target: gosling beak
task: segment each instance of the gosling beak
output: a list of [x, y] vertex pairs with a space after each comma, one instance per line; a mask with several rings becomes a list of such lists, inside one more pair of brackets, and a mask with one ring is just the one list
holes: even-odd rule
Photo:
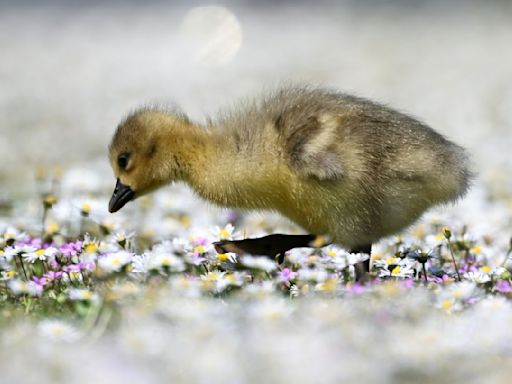
[[116, 212], [124, 206], [125, 204], [133, 199], [135, 195], [134, 191], [128, 186], [121, 183], [119, 179], [117, 179], [117, 182], [111, 198], [109, 204], [108, 209], [110, 213]]

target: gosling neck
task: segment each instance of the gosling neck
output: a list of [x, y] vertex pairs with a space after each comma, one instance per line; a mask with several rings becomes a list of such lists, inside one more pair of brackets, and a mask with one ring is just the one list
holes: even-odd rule
[[215, 137], [211, 132], [201, 125], [187, 122], [179, 126], [175, 125], [172, 134], [166, 135], [164, 140], [166, 149], [168, 147], [163, 167], [166, 171], [166, 178], [168, 182], [177, 181], [183, 181], [195, 188], [203, 178], [208, 167], [215, 155], [215, 150], [216, 142]]

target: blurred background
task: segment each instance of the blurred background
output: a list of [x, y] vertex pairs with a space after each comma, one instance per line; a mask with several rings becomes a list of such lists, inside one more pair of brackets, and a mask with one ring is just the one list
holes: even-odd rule
[[512, 143], [512, 1], [458, 1], [376, 1], [226, 1], [220, 2], [182, 1], [85, 1], [13, 1], [0, 3], [0, 178], [2, 193], [26, 193], [37, 167], [77, 167], [85, 171], [104, 172], [107, 186], [114, 186], [107, 159], [107, 146], [118, 121], [132, 109], [143, 104], [179, 105], [191, 118], [201, 121], [241, 99], [255, 96], [284, 82], [309, 83], [331, 87], [379, 101], [417, 117], [470, 150], [481, 181], [493, 180], [493, 189], [512, 188], [507, 172], [512, 161], [509, 151]]

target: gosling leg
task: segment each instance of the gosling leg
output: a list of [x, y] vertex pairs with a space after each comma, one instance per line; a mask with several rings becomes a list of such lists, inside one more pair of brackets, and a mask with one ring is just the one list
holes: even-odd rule
[[274, 259], [279, 256], [277, 261], [281, 264], [284, 260], [285, 252], [291, 249], [301, 247], [313, 247], [314, 243], [318, 236], [313, 234], [303, 235], [272, 234], [259, 238], [252, 238], [240, 240], [223, 240], [212, 243], [218, 253], [224, 253], [231, 252], [239, 254], [245, 254], [262, 255], [270, 257]]
[[[355, 275], [356, 281], [361, 282], [365, 282], [368, 278], [368, 274], [370, 270], [370, 259], [369, 259], [354, 265], [355, 269]], [[368, 245], [360, 246], [355, 248], [350, 251], [350, 253], [363, 253], [367, 254], [371, 256], [372, 245], [370, 244]]]

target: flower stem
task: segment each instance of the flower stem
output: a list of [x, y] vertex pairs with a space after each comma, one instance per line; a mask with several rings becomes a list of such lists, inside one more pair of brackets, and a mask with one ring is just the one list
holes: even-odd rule
[[44, 206], [43, 211], [42, 219], [41, 234], [41, 238], [43, 238], [45, 233], [45, 223], [47, 215], [48, 209], [46, 206]]
[[425, 264], [427, 263], [422, 263], [423, 274], [425, 282], [428, 283], [427, 274], [426, 268]]
[[456, 262], [453, 251], [452, 249], [450, 240], [447, 237], [448, 249], [449, 249], [453, 264], [454, 264], [455, 271], [457, 275], [457, 278], [459, 282], [461, 281], [461, 277]]
[[26, 272], [22, 258], [21, 254], [20, 256], [19, 254], [19, 259], [21, 266], [22, 269], [25, 277], [26, 281], [28, 281], [27, 273]]

